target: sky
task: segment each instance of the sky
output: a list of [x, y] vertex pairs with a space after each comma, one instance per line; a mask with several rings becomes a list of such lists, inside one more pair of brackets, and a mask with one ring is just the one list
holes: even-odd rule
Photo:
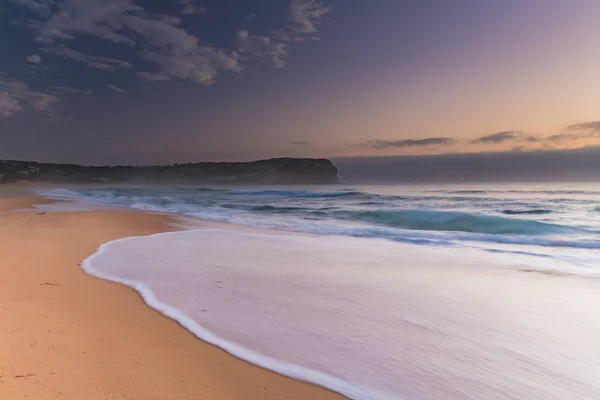
[[157, 164], [194, 161], [247, 160], [276, 157], [332, 157], [425, 156], [437, 154], [553, 151], [600, 145], [600, 13], [600, 0], [451, 0], [7, 0], [0, 3], [0, 158], [90, 164]]

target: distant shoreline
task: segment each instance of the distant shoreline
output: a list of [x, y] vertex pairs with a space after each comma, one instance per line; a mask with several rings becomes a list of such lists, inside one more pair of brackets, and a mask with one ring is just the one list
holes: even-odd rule
[[91, 183], [159, 183], [182, 184], [323, 184], [338, 183], [337, 169], [332, 162], [326, 159], [294, 158], [277, 158], [250, 162], [206, 162], [153, 166], [86, 166], [70, 164], [60, 164], [5, 160], [0, 160], [0, 183], [12, 183], [24, 180], [35, 182], [68, 183], [86, 184]]

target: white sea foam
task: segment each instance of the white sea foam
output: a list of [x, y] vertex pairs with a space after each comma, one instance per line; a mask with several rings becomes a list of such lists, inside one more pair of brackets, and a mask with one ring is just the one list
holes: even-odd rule
[[[222, 349], [235, 356], [256, 365], [295, 379], [306, 381], [337, 392], [353, 399], [365, 399], [392, 400], [400, 398], [391, 394], [380, 392], [366, 386], [360, 386], [328, 374], [288, 362], [278, 360], [242, 346], [217, 335], [180, 310], [161, 301], [154, 292], [153, 286], [141, 281], [124, 278], [104, 272], [96, 266], [107, 260], [101, 260], [110, 246], [132, 240], [145, 239], [150, 237], [129, 237], [104, 244], [100, 246], [96, 253], [82, 262], [82, 269], [91, 275], [128, 286], [139, 292], [146, 304], [168, 317], [176, 321], [199, 338]], [[169, 234], [169, 233], [152, 235], [155, 237]], [[174, 281], [179, 278], [173, 277]]]
[[[557, 198], [554, 194], [566, 195], [564, 190], [515, 190], [463, 189], [451, 188], [432, 195], [426, 188], [417, 191], [399, 187], [376, 188], [364, 187], [341, 190], [337, 187], [318, 187], [300, 189], [291, 187], [240, 189], [222, 187], [218, 189], [155, 185], [138, 187], [73, 187], [69, 189], [44, 189], [37, 192], [49, 197], [178, 214], [248, 226], [311, 233], [370, 238], [384, 238], [392, 241], [433, 246], [485, 246], [494, 251], [499, 245], [530, 246], [571, 249], [596, 252], [596, 259], [600, 261], [600, 216], [592, 208], [595, 203], [585, 190], [572, 190], [571, 199]], [[518, 251], [530, 251], [524, 247]]]
[[213, 229], [206, 229], [124, 239], [106, 244], [81, 265], [88, 273], [136, 288], [151, 307], [174, 319], [199, 337], [245, 360], [292, 377], [312, 382], [359, 400], [403, 399], [414, 400], [484, 400], [579, 400], [600, 398], [600, 341], [596, 340], [600, 334], [600, 285], [599, 281], [533, 273], [539, 271], [558, 273], [571, 267], [557, 259], [510, 253], [490, 254], [477, 249], [427, 248], [379, 240]]

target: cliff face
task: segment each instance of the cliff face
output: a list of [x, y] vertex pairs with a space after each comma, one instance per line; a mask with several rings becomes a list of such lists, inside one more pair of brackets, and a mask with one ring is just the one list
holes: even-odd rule
[[61, 183], [166, 183], [192, 184], [196, 183], [209, 184], [322, 184], [337, 183], [337, 169], [328, 159], [312, 159], [281, 158], [249, 162], [192, 163], [163, 166], [115, 166], [97, 167], [66, 164], [54, 164], [18, 161], [0, 161], [0, 184], [22, 180]]

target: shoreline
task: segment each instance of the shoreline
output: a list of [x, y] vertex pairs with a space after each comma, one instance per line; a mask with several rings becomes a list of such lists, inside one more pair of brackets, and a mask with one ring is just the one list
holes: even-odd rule
[[286, 377], [236, 358], [225, 351], [198, 338], [179, 324], [149, 307], [135, 290], [123, 285], [99, 279], [85, 273], [79, 264], [96, 252], [97, 248], [104, 243], [132, 236], [141, 236], [177, 230], [171, 216], [137, 211], [84, 211], [48, 213], [9, 211], [54, 201], [43, 198], [23, 195], [0, 197], [0, 247], [5, 255], [0, 266], [3, 278], [0, 284], [0, 357], [4, 362], [0, 372], [0, 391], [10, 399], [31, 398], [82, 398], [93, 399], [118, 398], [171, 399], [341, 399], [345, 397], [322, 388]]
[[[93, 370], [104, 372], [115, 362], [119, 370], [108, 372], [119, 384], [130, 375], [155, 389], [141, 394], [137, 386], [126, 388], [138, 398], [202, 398], [327, 399], [332, 398], [389, 399], [401, 396], [423, 399], [478, 397], [482, 392], [499, 399], [499, 390], [509, 397], [526, 400], [534, 393], [546, 399], [595, 398], [599, 378], [593, 364], [600, 351], [594, 334], [600, 327], [590, 316], [600, 312], [597, 281], [589, 279], [592, 253], [566, 254], [562, 249], [498, 247], [499, 251], [467, 246], [458, 253], [455, 246], [417, 246], [412, 243], [392, 243], [384, 238], [365, 239], [254, 227], [153, 210], [154, 201], [135, 202], [135, 208], [98, 206], [80, 207], [84, 202], [49, 197], [38, 199], [11, 197], [5, 201], [47, 203], [32, 210], [19, 231], [14, 225], [0, 231], [0, 248], [15, 232], [18, 240], [10, 245], [13, 252], [35, 252], [49, 244], [62, 249], [60, 257], [89, 245], [90, 238], [103, 245], [79, 256], [80, 271], [133, 289], [136, 301], [191, 333], [194, 342], [217, 346], [215, 359], [204, 351], [194, 352], [195, 345], [165, 346], [178, 333], [162, 334], [159, 341], [149, 329], [166, 329], [163, 325], [145, 321], [126, 297], [114, 304], [118, 291], [87, 287], [74, 295], [66, 310], [79, 306], [98, 315], [97, 298], [112, 304], [110, 318], [90, 321], [94, 341], [110, 336], [99, 356], [109, 358]], [[268, 374], [280, 374], [305, 383], [316, 392], [304, 394], [286, 385], [276, 392], [239, 382], [258, 366]], [[218, 373], [231, 356], [244, 360], [239, 373]], [[49, 280], [35, 284], [57, 293], [72, 285]], [[162, 356], [145, 363], [147, 348], [162, 350]], [[37, 373], [14, 372], [18, 380], [31, 380]], [[35, 254], [35, 260], [56, 262], [55, 256]], [[186, 347], [186, 352], [164, 359], [166, 353]], [[130, 341], [119, 348], [122, 331]], [[155, 386], [170, 386], [169, 391], [159, 392]], [[206, 391], [207, 383], [220, 392]], [[148, 373], [155, 374], [148, 384], [145, 380]], [[4, 289], [0, 282], [0, 307]], [[37, 266], [39, 276], [47, 269]], [[39, 314], [25, 323], [37, 322]], [[193, 392], [178, 393], [184, 387]], [[70, 324], [68, 332], [78, 331]]]

